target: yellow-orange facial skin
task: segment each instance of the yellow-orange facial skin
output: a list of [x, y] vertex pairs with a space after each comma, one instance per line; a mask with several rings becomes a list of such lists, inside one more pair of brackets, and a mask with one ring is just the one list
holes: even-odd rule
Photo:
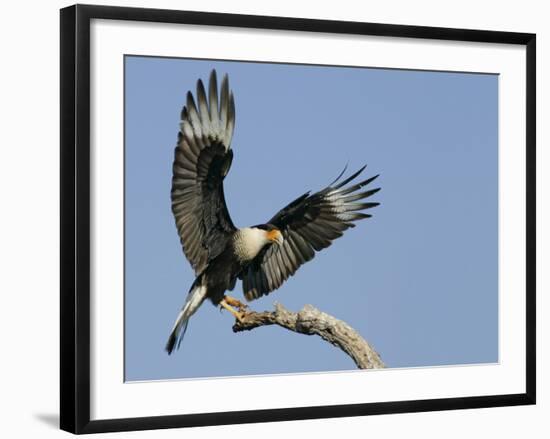
[[276, 243], [277, 245], [281, 245], [284, 241], [284, 239], [282, 233], [277, 229], [273, 229], [275, 230], [268, 231], [267, 234], [267, 239], [272, 242]]

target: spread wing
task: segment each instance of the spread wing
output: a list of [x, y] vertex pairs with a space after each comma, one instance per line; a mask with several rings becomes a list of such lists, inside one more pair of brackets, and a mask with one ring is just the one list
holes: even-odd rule
[[341, 236], [346, 229], [355, 226], [354, 221], [370, 217], [372, 215], [362, 212], [380, 204], [375, 202], [357, 202], [378, 192], [379, 188], [362, 191], [360, 190], [378, 177], [378, 175], [348, 186], [365, 168], [365, 166], [345, 180], [339, 181], [343, 173], [332, 183], [322, 190], [313, 194], [305, 193], [277, 213], [269, 222], [281, 230], [285, 242], [280, 246], [272, 245], [258, 255], [254, 262], [241, 275], [245, 298], [250, 301], [267, 294], [281, 286], [283, 282], [295, 273], [300, 266], [314, 258], [315, 253], [331, 245], [334, 240]]
[[209, 262], [222, 251], [235, 228], [229, 215], [224, 196], [223, 181], [229, 170], [233, 155], [230, 145], [235, 123], [235, 110], [233, 94], [229, 90], [228, 77], [224, 76], [221, 87], [219, 104], [216, 74], [213, 70], [210, 76], [208, 99], [201, 79], [197, 84], [197, 105], [191, 92], [187, 92], [187, 100], [181, 114], [181, 129], [178, 135], [178, 143], [175, 149], [171, 195], [172, 208], [184, 253], [198, 276]]

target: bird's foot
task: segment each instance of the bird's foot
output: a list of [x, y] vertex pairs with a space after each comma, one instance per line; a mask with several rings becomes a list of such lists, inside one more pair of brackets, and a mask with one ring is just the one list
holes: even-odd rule
[[240, 311], [244, 313], [248, 310], [248, 305], [239, 301], [239, 300], [233, 297], [225, 295], [224, 298], [225, 302], [231, 306], [236, 308]]
[[243, 323], [245, 313], [243, 312], [239, 309], [239, 311], [235, 310], [227, 301], [227, 295], [225, 298], [220, 301], [220, 306], [224, 308], [230, 312], [240, 323]]

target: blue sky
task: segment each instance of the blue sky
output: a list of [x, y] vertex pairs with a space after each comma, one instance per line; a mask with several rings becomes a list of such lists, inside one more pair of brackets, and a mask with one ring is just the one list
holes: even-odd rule
[[[304, 266], [276, 292], [250, 304], [254, 310], [270, 310], [276, 301], [297, 312], [306, 302], [349, 323], [375, 347], [388, 367], [407, 367], [496, 362], [498, 358], [498, 76], [493, 75], [177, 59], [145, 57], [125, 57], [125, 379], [142, 380], [346, 370], [354, 369], [354, 364], [345, 354], [318, 338], [295, 334], [275, 326], [237, 334], [232, 333], [233, 317], [206, 302], [192, 318], [180, 350], [168, 357], [163, 348], [176, 316], [195, 277], [182, 251], [170, 207], [171, 169], [181, 110], [187, 90], [195, 90], [197, 78], [207, 79], [211, 68], [229, 75], [236, 102], [236, 126], [232, 144], [235, 157], [225, 185], [227, 203], [234, 223], [239, 227], [266, 222], [274, 213], [306, 190], [317, 190], [330, 183], [348, 162], [350, 172], [367, 163], [366, 176], [381, 174], [377, 182], [382, 189], [374, 198], [382, 204], [373, 210], [373, 218], [363, 221]], [[233, 295], [243, 298], [239, 285]]]

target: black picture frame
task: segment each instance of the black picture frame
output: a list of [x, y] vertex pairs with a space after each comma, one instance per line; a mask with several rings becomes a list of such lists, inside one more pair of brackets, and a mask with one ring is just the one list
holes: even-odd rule
[[[351, 22], [166, 10], [102, 6], [76, 5], [62, 9], [60, 22], [61, 140], [60, 162], [61, 168], [61, 272], [60, 305], [61, 309], [60, 336], [60, 427], [75, 434], [151, 429], [339, 417], [535, 404], [536, 398], [535, 282], [536, 244], [535, 225], [536, 97], [536, 34]], [[90, 133], [90, 23], [91, 19], [121, 20], [296, 31], [445, 40], [522, 45], [526, 47], [526, 162], [527, 166], [526, 229], [526, 359], [525, 393], [501, 395], [308, 407], [216, 413], [188, 414], [120, 419], [90, 420]]]

